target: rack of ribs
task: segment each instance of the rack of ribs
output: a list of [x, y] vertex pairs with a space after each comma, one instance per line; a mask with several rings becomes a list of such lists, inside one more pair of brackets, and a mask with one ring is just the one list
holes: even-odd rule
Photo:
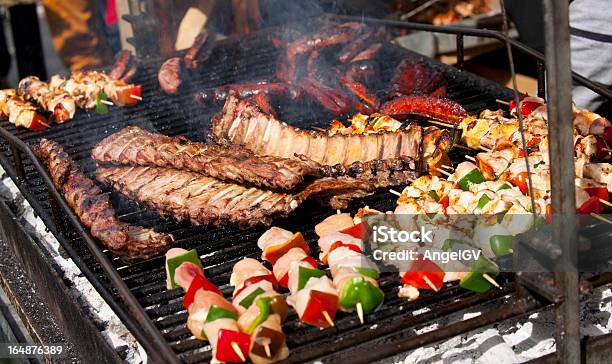
[[325, 165], [349, 165], [355, 162], [367, 162], [379, 159], [391, 159], [405, 157], [418, 161], [422, 160], [422, 128], [417, 125], [413, 125], [405, 130], [361, 135], [330, 135], [324, 132], [299, 129], [289, 125], [263, 112], [256, 106], [246, 100], [240, 99], [234, 95], [230, 95], [227, 99], [223, 109], [213, 120], [212, 131], [219, 142], [226, 140], [234, 144], [242, 146], [257, 154], [288, 158], [295, 158], [302, 155], [313, 161]]
[[128, 224], [119, 220], [111, 204], [109, 195], [102, 192], [98, 186], [82, 172], [78, 166], [64, 150], [60, 144], [52, 140], [42, 139], [39, 144], [33, 147], [33, 151], [46, 165], [55, 186], [64, 197], [67, 203], [95, 238], [99, 240], [103, 246], [125, 261], [130, 261], [146, 259], [165, 251], [174, 240], [170, 234], [159, 233], [147, 228]]

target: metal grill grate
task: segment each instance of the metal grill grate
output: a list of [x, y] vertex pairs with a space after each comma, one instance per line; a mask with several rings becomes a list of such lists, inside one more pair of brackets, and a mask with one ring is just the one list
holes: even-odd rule
[[[418, 301], [408, 302], [397, 297], [398, 275], [383, 274], [380, 281], [385, 294], [385, 302], [381, 309], [366, 318], [367, 324], [359, 325], [356, 315], [338, 314], [335, 329], [322, 330], [301, 324], [293, 312], [284, 326], [291, 352], [288, 362], [298, 362], [318, 358], [325, 360], [361, 362], [390, 355], [399, 348], [405, 349], [451, 336], [455, 331], [462, 332], [536, 308], [536, 302], [516, 304], [516, 290], [511, 278], [506, 275], [500, 279], [505, 289], [477, 295], [450, 285], [437, 294], [424, 293]], [[135, 124], [169, 135], [184, 135], [194, 140], [204, 140], [212, 117], [220, 107], [203, 108], [195, 102], [193, 96], [196, 90], [228, 83], [272, 79], [279, 51], [269, 42], [270, 32], [254, 34], [240, 40], [230, 39], [222, 42], [200, 72], [187, 74], [189, 79], [179, 97], [163, 95], [157, 84], [157, 72], [163, 59], [144, 60], [137, 81], [143, 85], [143, 102], [133, 107], [115, 108], [106, 116], [79, 111], [74, 120], [39, 133], [14, 128], [4, 119], [0, 124], [27, 143], [35, 143], [39, 137], [52, 138], [60, 143], [90, 177], [96, 165], [88, 156], [93, 146], [106, 136], [126, 126]], [[230, 294], [229, 277], [233, 264], [244, 256], [257, 257], [260, 253], [255, 242], [264, 229], [254, 228], [241, 232], [231, 227], [221, 228], [194, 227], [190, 223], [160, 219], [155, 213], [113, 192], [112, 199], [122, 220], [156, 228], [174, 234], [177, 247], [195, 248], [203, 258], [207, 276], [220, 286], [226, 295]], [[191, 363], [211, 360], [208, 344], [192, 338], [185, 325], [187, 315], [181, 304], [182, 291], [165, 291], [164, 257], [127, 265], [105, 252], [111, 259], [114, 267], [169, 345], [184, 362]], [[54, 221], [51, 212], [52, 204], [45, 184], [31, 162], [24, 161], [25, 181], [20, 187], [37, 212], [56, 236], [75, 250], [95, 277], [110, 292], [120, 308], [129, 312], [102, 268], [84, 244], [76, 230], [63, 221]], [[498, 107], [494, 99], [511, 97], [511, 91], [489, 81], [428, 60], [434, 67], [446, 69], [449, 97], [459, 102], [470, 112], [475, 113], [487, 108]], [[437, 330], [432, 333], [416, 336], [415, 329], [443, 316], [486, 302], [493, 302], [505, 308], [501, 313]], [[307, 201], [289, 218], [275, 223], [294, 231], [302, 231], [316, 252], [313, 226], [332, 212]], [[297, 126], [325, 126], [332, 117], [320, 112], [320, 108], [307, 104], [296, 107], [281, 105], [281, 118]], [[421, 56], [386, 43], [381, 66], [381, 83], [389, 79], [393, 70], [401, 59]], [[395, 201], [388, 193], [382, 191], [352, 204], [354, 209], [365, 205], [382, 210], [393, 209]], [[0, 144], [3, 165], [7, 169], [12, 153], [7, 144]], [[399, 344], [386, 350], [376, 344]], [[413, 315], [414, 310], [426, 309], [425, 313]]]

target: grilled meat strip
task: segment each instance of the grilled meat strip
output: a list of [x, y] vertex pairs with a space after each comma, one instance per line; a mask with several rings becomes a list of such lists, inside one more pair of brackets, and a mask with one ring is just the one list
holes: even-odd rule
[[109, 73], [110, 78], [116, 80], [120, 80], [129, 83], [136, 74], [138, 70], [138, 62], [132, 52], [128, 50], [123, 50], [118, 54], [117, 59], [113, 67]]
[[342, 164], [346, 166], [354, 162], [366, 162], [378, 159], [392, 159], [404, 156], [420, 162], [422, 155], [422, 128], [416, 125], [398, 132], [385, 132], [363, 135], [330, 135], [323, 132], [302, 130], [286, 124], [264, 113], [260, 109], [246, 101], [230, 94], [223, 109], [213, 120], [212, 132], [218, 140], [228, 140], [234, 144], [242, 145], [257, 154], [289, 158], [293, 158], [297, 155], [303, 155], [316, 162], [326, 165]]
[[194, 171], [221, 180], [231, 181], [275, 189], [289, 190], [302, 183], [306, 175], [320, 176], [319, 165], [311, 161], [281, 158], [272, 156], [256, 156], [250, 151], [236, 146], [229, 148], [218, 145], [193, 142], [181, 137], [172, 138], [164, 135], [150, 132], [135, 126], [130, 126], [104, 139], [92, 151], [92, 158], [100, 163], [107, 163], [129, 165], [172, 167], [177, 169]]
[[174, 57], [165, 61], [161, 66], [158, 75], [158, 79], [160, 86], [165, 93], [173, 95], [178, 94], [179, 89], [182, 82], [181, 75], [182, 59], [178, 57]]
[[151, 229], [132, 225], [119, 221], [111, 204], [109, 196], [101, 191], [80, 169], [64, 150], [60, 144], [51, 140], [41, 139], [40, 144], [32, 148], [38, 157], [42, 159], [49, 171], [54, 184], [81, 221], [102, 244], [106, 248], [125, 261], [131, 261], [149, 258], [166, 250], [173, 241], [172, 235], [155, 232]]
[[374, 191], [374, 186], [367, 182], [344, 177], [340, 178], [325, 178], [314, 181], [297, 193], [282, 193], [223, 182], [197, 173], [167, 168], [151, 167], [98, 167], [96, 174], [100, 181], [111, 186], [128, 197], [150, 206], [162, 215], [171, 216], [178, 220], [188, 220], [197, 225], [211, 224], [220, 225], [227, 222], [243, 227], [262, 225], [270, 225], [273, 219], [285, 216], [297, 208], [302, 201], [310, 197], [319, 197], [330, 202], [333, 208], [344, 208], [350, 199], [367, 195]]

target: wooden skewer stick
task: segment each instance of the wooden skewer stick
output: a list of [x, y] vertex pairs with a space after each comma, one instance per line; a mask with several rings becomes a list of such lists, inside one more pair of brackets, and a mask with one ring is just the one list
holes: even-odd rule
[[456, 126], [452, 124], [441, 122], [433, 120], [427, 120], [427, 122], [438, 125], [450, 128], [456, 129]]
[[246, 359], [239, 346], [236, 342], [231, 342], [231, 346], [234, 351], [236, 354], [243, 362], [247, 360]]
[[501, 104], [509, 106], [509, 102], [503, 100], [497, 99], [495, 101], [500, 104]]
[[468, 160], [473, 161], [471, 162], [476, 162], [476, 159], [474, 157], [467, 155], [464, 157]]
[[327, 311], [322, 311], [322, 313], [324, 317], [330, 326], [333, 327], [335, 326], [334, 323], [329, 314]]
[[486, 151], [486, 152], [490, 152], [493, 150], [488, 148], [487, 148], [483, 146], [479, 146], [480, 149]]
[[470, 150], [471, 152], [472, 148], [459, 144], [453, 144], [452, 147], [455, 148], [455, 147], [458, 148], [468, 150]]
[[439, 290], [427, 276], [423, 275], [423, 279], [428, 286], [433, 290], [436, 292], [440, 291]]
[[136, 95], [130, 94], [130, 98], [140, 101], [144, 100], [143, 99], [142, 97]]
[[109, 106], [114, 106], [114, 103], [110, 102], [112, 101], [104, 100], [100, 100], [100, 103], [102, 103]]
[[500, 289], [501, 289], [501, 287], [492, 277], [485, 273], [484, 275], [483, 273], [483, 278], [485, 279], [494, 286]]
[[441, 165], [442, 168], [450, 170], [454, 170], [454, 167], [446, 165]]
[[338, 215], [341, 214], [341, 210], [339, 209], [336, 210], [336, 211]]
[[603, 148], [601, 149], [607, 152], [612, 152], [612, 149], [608, 148]]
[[314, 126], [313, 125], [312, 129], [322, 132], [323, 132], [327, 133], [328, 131], [326, 129]]
[[401, 193], [395, 190], [391, 189], [390, 188], [389, 192], [395, 195], [400, 196], [401, 196]]
[[361, 324], [364, 324], [364, 314], [362, 305], [359, 301], [356, 305], [356, 308], [357, 314]]
[[38, 119], [38, 123], [39, 123], [47, 128], [50, 128], [50, 125], [39, 120]]
[[265, 343], [264, 346], [265, 352], [267, 357], [270, 358], [272, 357], [270, 347], [271, 346], [267, 343]]
[[440, 168], [436, 168], [436, 171], [440, 172], [442, 174], [448, 176], [446, 177], [450, 177], [452, 174]]
[[590, 213], [591, 216], [601, 221], [605, 222], [609, 224], [612, 224], [612, 221], [601, 215], [594, 213]]
[[602, 204], [612, 207], [612, 203], [608, 201], [601, 198], [599, 198], [599, 200]]

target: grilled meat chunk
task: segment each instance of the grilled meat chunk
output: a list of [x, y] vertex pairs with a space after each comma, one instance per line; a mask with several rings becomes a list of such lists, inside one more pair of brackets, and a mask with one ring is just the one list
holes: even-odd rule
[[98, 167], [96, 176], [100, 181], [113, 187], [125, 195], [151, 207], [162, 215], [171, 216], [178, 220], [189, 220], [194, 224], [209, 224], [220, 225], [228, 222], [243, 227], [262, 225], [269, 225], [276, 218], [285, 216], [297, 208], [301, 202], [307, 198], [318, 198], [330, 202], [333, 208], [344, 208], [350, 199], [367, 195], [374, 191], [374, 186], [368, 182], [345, 177], [339, 178], [325, 178], [314, 181], [296, 193], [282, 193], [242, 186], [224, 182], [192, 172], [166, 168], [152, 167]]
[[257, 154], [275, 156], [294, 159], [296, 155], [303, 155], [316, 162], [326, 165], [341, 164], [345, 166], [355, 162], [366, 162], [378, 159], [390, 159], [402, 157], [407, 157], [417, 161], [421, 161], [422, 147], [422, 128], [416, 125], [398, 132], [386, 132], [364, 135], [332, 135], [322, 132], [303, 130], [295, 128], [264, 113], [260, 109], [246, 101], [230, 95], [223, 109], [213, 120], [213, 133], [219, 141], [226, 139], [235, 144], [242, 145]]
[[38, 157], [42, 159], [48, 169], [54, 184], [84, 225], [90, 230], [91, 234], [101, 242], [103, 246], [125, 261], [131, 261], [149, 258], [166, 250], [173, 241], [172, 236], [168, 234], [158, 233], [150, 229], [139, 226], [130, 225], [119, 221], [111, 204], [109, 196], [101, 191], [92, 180], [87, 177], [57, 142], [50, 140], [42, 139], [39, 144], [33, 148]]
[[173, 167], [177, 169], [194, 171], [220, 180], [229, 181], [274, 189], [291, 189], [302, 183], [307, 175], [320, 176], [319, 164], [308, 160], [289, 159], [270, 156], [256, 156], [251, 151], [238, 147], [226, 147], [218, 145], [193, 142], [181, 137], [174, 138], [147, 131], [136, 126], [130, 126], [119, 131], [102, 140], [92, 151], [92, 159], [100, 163], [108, 163], [125, 165], [144, 166]]
[[181, 72], [182, 62], [181, 58], [177, 57], [173, 57], [165, 61], [161, 66], [158, 75], [158, 79], [160, 86], [165, 93], [173, 95], [178, 93], [180, 86], [182, 82], [181, 77]]
[[127, 50], [123, 50], [118, 54], [117, 59], [113, 67], [109, 73], [110, 77], [115, 80], [120, 80], [129, 83], [136, 74], [138, 70], [138, 62], [131, 51]]
[[210, 34], [208, 31], [204, 30], [197, 35], [192, 46], [186, 53], [183, 59], [186, 68], [195, 70], [201, 67], [202, 63], [204, 63], [210, 56], [214, 47], [214, 34]]

